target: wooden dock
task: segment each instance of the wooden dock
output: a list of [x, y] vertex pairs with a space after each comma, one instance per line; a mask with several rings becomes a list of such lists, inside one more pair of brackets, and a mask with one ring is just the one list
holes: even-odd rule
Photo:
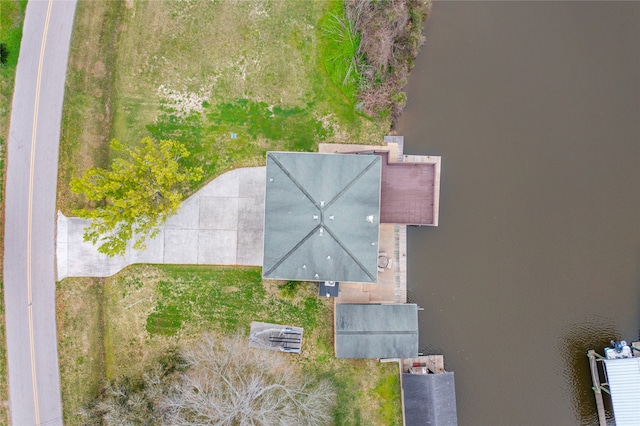
[[384, 363], [393, 362], [398, 362], [400, 382], [401, 398], [403, 425], [406, 425], [406, 418], [407, 418], [405, 402], [405, 391], [403, 383], [403, 374], [409, 373], [412, 368], [424, 368], [427, 370], [422, 374], [436, 374], [445, 373], [444, 362], [444, 355], [421, 355], [416, 358], [408, 358], [382, 359], [379, 361]]
[[401, 373], [409, 373], [412, 367], [421, 367], [425, 368], [432, 374], [437, 374], [445, 372], [444, 365], [444, 355], [422, 355], [416, 358], [405, 358], [401, 360]]
[[431, 164], [434, 168], [433, 182], [431, 182], [432, 188], [432, 213], [432, 226], [438, 226], [439, 214], [440, 183], [441, 167], [441, 157], [437, 156], [413, 155], [403, 155], [402, 162], [407, 163], [412, 163], [416, 164], [423, 163]]
[[593, 350], [589, 350], [587, 354], [589, 361], [593, 386], [592, 387], [595, 397], [599, 421], [600, 426], [607, 426], [604, 404], [602, 394], [602, 384], [600, 378], [598, 367], [598, 362], [597, 357], [601, 357]]
[[[433, 219], [437, 217], [433, 207], [438, 204], [434, 199], [435, 190], [434, 182], [439, 179], [436, 172], [438, 161], [408, 161], [405, 155], [403, 162], [395, 162], [387, 150], [377, 150], [372, 152], [382, 157], [380, 217], [380, 223], [386, 223], [425, 226], [437, 226]], [[434, 157], [418, 156], [411, 157], [425, 159]]]

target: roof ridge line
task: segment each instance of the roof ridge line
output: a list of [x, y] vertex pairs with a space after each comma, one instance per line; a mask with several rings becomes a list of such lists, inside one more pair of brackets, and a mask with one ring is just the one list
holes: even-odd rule
[[314, 206], [320, 210], [318, 203], [304, 188], [287, 169], [278, 159], [273, 156], [273, 153], [269, 153], [268, 155], [274, 162], [283, 172], [306, 197], [311, 201]]
[[324, 228], [332, 237], [338, 244], [352, 259], [365, 273], [372, 281], [372, 282], [376, 282], [378, 280], [371, 273], [350, 251], [340, 240], [331, 230], [328, 226], [324, 226]]
[[303, 244], [311, 237], [318, 228], [322, 227], [322, 224], [318, 224], [302, 239], [292, 248], [283, 256], [280, 259], [273, 267], [266, 272], [266, 274], [263, 270], [263, 276], [268, 276], [284, 262]]
[[347, 185], [330, 201], [324, 206], [323, 210], [327, 209], [345, 193], [364, 175], [379, 161], [381, 161], [380, 156], [375, 156], [375, 160], [370, 163]]

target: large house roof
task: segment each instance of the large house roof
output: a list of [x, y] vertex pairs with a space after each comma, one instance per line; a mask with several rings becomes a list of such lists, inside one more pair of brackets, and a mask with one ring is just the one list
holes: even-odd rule
[[414, 358], [418, 356], [418, 325], [417, 304], [337, 304], [335, 308], [335, 341], [336, 357], [341, 358]]
[[270, 152], [267, 156], [263, 274], [264, 278], [295, 280], [364, 282], [375, 283], [377, 279], [377, 267], [380, 206], [381, 159], [378, 155], [359, 155]]

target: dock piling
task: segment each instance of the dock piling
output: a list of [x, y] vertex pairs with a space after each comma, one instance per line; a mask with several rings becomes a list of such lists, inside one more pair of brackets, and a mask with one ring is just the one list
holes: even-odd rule
[[604, 404], [602, 394], [602, 389], [609, 393], [608, 389], [602, 388], [599, 375], [596, 357], [603, 358], [593, 350], [589, 350], [587, 354], [589, 361], [593, 385], [592, 389], [594, 390], [599, 421], [600, 426], [607, 426]]

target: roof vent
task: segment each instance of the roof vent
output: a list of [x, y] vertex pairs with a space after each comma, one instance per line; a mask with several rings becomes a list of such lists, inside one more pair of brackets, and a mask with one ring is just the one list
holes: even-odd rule
[[326, 259], [329, 260], [331, 260], [331, 256], [329, 254]]
[[370, 216], [366, 216], [366, 221], [370, 223], [373, 223], [373, 215], [368, 215]]
[[325, 203], [324, 201], [320, 201], [320, 206], [323, 207], [324, 207]]
[[275, 179], [271, 178], [269, 180], [270, 182], [274, 182], [272, 181]]
[[316, 278], [319, 278], [319, 275], [317, 273], [313, 276]]
[[334, 215], [330, 215], [329, 218], [331, 220], [335, 220], [335, 216]]
[[313, 215], [313, 220], [318, 220], [319, 219], [318, 215]]
[[307, 269], [307, 268], [306, 264], [303, 264], [302, 267], [303, 269]]
[[323, 236], [324, 231], [325, 230], [321, 227], [319, 231], [320, 236]]

